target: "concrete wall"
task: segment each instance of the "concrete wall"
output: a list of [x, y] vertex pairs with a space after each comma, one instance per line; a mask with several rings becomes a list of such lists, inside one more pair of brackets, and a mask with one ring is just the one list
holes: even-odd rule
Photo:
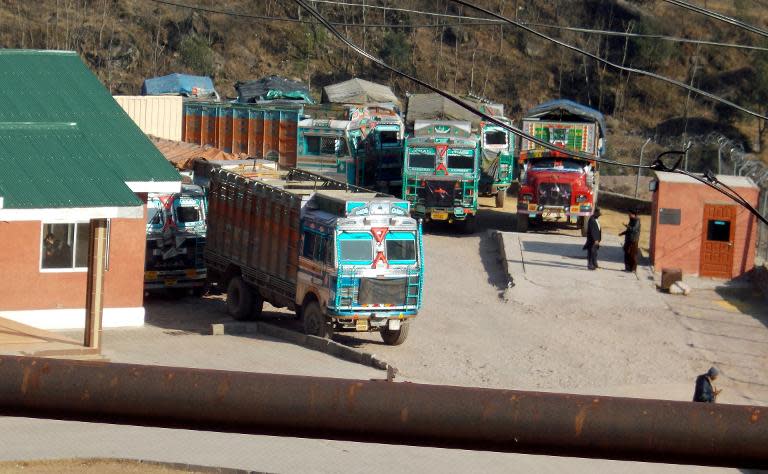
[[[659, 181], [657, 190], [653, 195], [650, 249], [651, 259], [655, 271], [659, 272], [664, 268], [680, 268], [684, 274], [699, 275], [700, 265], [704, 204], [726, 204], [736, 206], [732, 279], [753, 269], [754, 265], [757, 237], [757, 220], [747, 210], [720, 193], [702, 184]], [[659, 208], [681, 209], [681, 225], [659, 225]], [[759, 192], [758, 188], [735, 188], [747, 201], [756, 206]]]
[[[87, 272], [83, 271], [40, 272], [42, 223], [38, 221], [22, 222], [0, 222], [0, 304], [0, 317], [5, 317], [41, 327], [72, 327], [71, 323], [60, 323], [40, 318], [56, 318], [58, 313], [70, 315], [79, 313], [66, 310], [82, 310], [85, 305]], [[104, 301], [105, 313], [120, 314], [121, 319], [130, 313], [129, 319], [135, 322], [138, 317], [143, 321], [143, 285], [145, 245], [145, 219], [112, 219], [110, 225], [109, 248], [109, 267], [105, 275], [105, 297]], [[108, 324], [105, 320], [105, 326], [122, 324]]]
[[182, 117], [183, 101], [181, 96], [113, 96], [117, 102], [140, 128], [146, 134], [170, 140], [182, 141]]

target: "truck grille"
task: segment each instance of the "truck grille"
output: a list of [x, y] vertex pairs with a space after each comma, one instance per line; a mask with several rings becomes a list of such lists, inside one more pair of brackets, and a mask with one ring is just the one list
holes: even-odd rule
[[387, 279], [361, 278], [359, 287], [358, 300], [359, 304], [364, 305], [374, 305], [372, 304], [385, 305], [402, 306], [406, 304], [407, 286], [407, 279], [403, 278]]
[[424, 187], [418, 189], [418, 197], [422, 199], [427, 207], [454, 207], [454, 199], [461, 199], [460, 192], [456, 188], [457, 182], [445, 180], [427, 180]]
[[564, 207], [570, 205], [571, 197], [571, 188], [570, 184], [550, 183], [543, 183], [538, 186], [538, 204], [546, 206], [551, 206]]

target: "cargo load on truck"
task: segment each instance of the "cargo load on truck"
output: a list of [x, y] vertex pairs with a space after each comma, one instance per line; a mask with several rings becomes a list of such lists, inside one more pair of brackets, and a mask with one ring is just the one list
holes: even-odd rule
[[409, 202], [353, 186], [316, 174], [294, 169], [281, 173], [278, 178], [253, 178], [244, 173], [215, 168], [211, 173], [209, 227], [205, 256], [210, 276], [227, 289], [227, 311], [237, 319], [245, 320], [260, 317], [265, 303], [294, 310], [301, 319], [306, 334], [328, 337], [335, 331], [378, 331], [385, 343], [395, 345], [403, 343], [407, 337], [410, 323], [420, 308], [423, 277], [421, 228], [418, 222], [409, 216]]
[[574, 151], [598, 158], [604, 155], [606, 126], [604, 117], [600, 112], [569, 100], [553, 100], [531, 109], [523, 120], [523, 131], [532, 136], [563, 149], [563, 151], [552, 151], [523, 138], [520, 149], [519, 168], [520, 189], [518, 195], [518, 231], [525, 232], [531, 222], [552, 219], [575, 223], [586, 233], [586, 225], [596, 206], [599, 186], [599, 170], [597, 161], [574, 157], [564, 151]]
[[343, 82], [324, 87], [322, 97], [322, 102], [327, 103], [338, 103], [347, 105], [352, 104], [387, 103], [393, 104], [397, 109], [401, 109], [401, 103], [390, 87], [358, 78], [354, 78]]
[[272, 104], [281, 103], [302, 105], [300, 104], [313, 104], [314, 100], [310, 96], [309, 88], [301, 82], [288, 79], [275, 75], [271, 75], [257, 80], [245, 81], [235, 83], [235, 88], [238, 93], [237, 101], [241, 103], [249, 103]]
[[148, 193], [147, 203], [145, 273], [144, 286], [147, 291], [159, 290], [184, 291], [191, 290], [201, 293], [205, 287], [207, 274], [203, 255], [206, 239], [207, 225], [206, 221], [207, 205], [205, 194], [200, 186], [183, 184], [180, 193], [166, 194]]
[[472, 233], [476, 230], [477, 201], [479, 177], [479, 138], [471, 132], [471, 124], [467, 122], [435, 121], [416, 121], [412, 137], [406, 138], [403, 171], [403, 198], [411, 203], [412, 216], [428, 221], [443, 221], [461, 226], [465, 232]]
[[166, 76], [145, 79], [142, 85], [141, 95], [177, 95], [190, 98], [219, 100], [219, 95], [216, 91], [213, 82], [211, 78], [206, 76], [197, 76], [185, 74], [174, 73]]
[[[440, 95], [433, 93], [431, 94], [414, 94], [409, 96], [407, 116], [407, 124], [412, 131], [416, 121], [447, 121], [470, 122], [472, 131], [479, 140], [480, 157], [478, 163], [480, 180], [478, 185], [480, 194], [486, 196], [495, 196], [496, 207], [503, 207], [508, 189], [514, 177], [514, 166], [515, 136], [502, 127], [488, 121]], [[475, 97], [461, 97], [462, 101], [484, 113], [510, 126], [512, 121], [505, 117], [503, 105]]]

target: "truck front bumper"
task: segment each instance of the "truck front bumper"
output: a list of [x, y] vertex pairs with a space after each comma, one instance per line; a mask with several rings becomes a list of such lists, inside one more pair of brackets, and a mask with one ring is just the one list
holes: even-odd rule
[[206, 269], [188, 269], [186, 270], [158, 271], [149, 271], [145, 272], [144, 285], [144, 289], [181, 288], [193, 288], [205, 286], [207, 275]]
[[532, 217], [539, 215], [546, 217], [560, 217], [583, 216], [590, 216], [592, 213], [592, 206], [589, 204], [583, 204], [566, 207], [554, 206], [545, 206], [532, 203], [528, 204], [524, 203], [518, 203], [517, 214], [526, 214]]

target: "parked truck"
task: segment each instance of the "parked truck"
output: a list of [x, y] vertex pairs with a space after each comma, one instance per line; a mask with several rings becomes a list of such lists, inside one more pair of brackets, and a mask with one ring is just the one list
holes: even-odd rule
[[207, 274], [203, 255], [206, 238], [206, 217], [207, 209], [205, 196], [200, 186], [183, 184], [181, 192], [172, 194], [160, 194], [150, 193], [147, 198], [146, 245], [144, 286], [146, 291], [151, 291], [164, 289], [177, 292], [188, 291], [202, 292], [205, 286]]
[[564, 151], [552, 151], [523, 138], [520, 151], [519, 168], [520, 189], [518, 194], [517, 227], [518, 232], [526, 232], [530, 222], [546, 219], [563, 219], [568, 222], [576, 223], [585, 234], [588, 219], [593, 212], [597, 202], [599, 183], [598, 163], [594, 160], [586, 160], [568, 155], [565, 150], [579, 152], [598, 158], [603, 157], [605, 146], [605, 120], [601, 113], [593, 109], [568, 100], [555, 100], [540, 105], [529, 111], [523, 121], [523, 130], [528, 134], [563, 149]]
[[476, 229], [477, 199], [480, 174], [478, 165], [479, 153], [479, 138], [471, 133], [471, 126], [470, 122], [448, 121], [425, 121], [417, 120], [414, 125], [413, 136], [405, 139], [405, 156], [403, 170], [403, 199], [411, 203], [412, 216], [429, 221], [444, 221], [460, 225], [466, 233], [473, 233]]
[[328, 337], [335, 331], [378, 331], [386, 344], [399, 345], [407, 339], [411, 321], [421, 306], [423, 274], [423, 251], [420, 223], [409, 216], [409, 203], [393, 197], [372, 192], [316, 174], [296, 169], [281, 173], [279, 178], [251, 177], [248, 172], [213, 169], [211, 173], [209, 228], [205, 257], [211, 277], [227, 288], [226, 308], [234, 318], [242, 320], [260, 317], [265, 301], [276, 307], [287, 307], [297, 313], [307, 334]]

